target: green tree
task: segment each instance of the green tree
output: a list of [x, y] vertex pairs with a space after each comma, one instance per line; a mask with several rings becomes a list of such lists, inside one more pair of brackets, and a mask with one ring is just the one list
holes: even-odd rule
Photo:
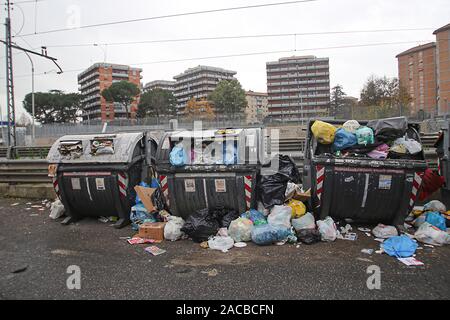
[[133, 83], [126, 81], [119, 81], [121, 82], [116, 82], [112, 84], [109, 88], [103, 90], [102, 93], [103, 98], [108, 102], [113, 102], [121, 104], [126, 110], [127, 118], [129, 118], [130, 114], [130, 106], [140, 93], [138, 86]]
[[140, 118], [150, 117], [171, 116], [176, 114], [176, 99], [171, 91], [163, 90], [165, 89], [156, 88], [142, 94], [139, 101], [137, 116]]
[[[77, 122], [82, 110], [81, 101], [82, 96], [77, 93], [65, 93], [59, 90], [51, 90], [48, 92], [35, 92], [35, 120], [43, 124], [52, 123], [58, 123]], [[32, 94], [28, 93], [25, 97], [23, 103], [24, 109], [30, 114], [32, 114]]]
[[371, 76], [366, 82], [361, 92], [360, 103], [361, 106], [366, 108], [369, 117], [374, 118], [389, 117], [403, 115], [409, 115], [409, 110], [408, 106], [411, 100], [411, 98], [405, 88], [401, 86], [398, 78], [392, 78]]
[[330, 109], [331, 116], [335, 117], [339, 114], [342, 113], [342, 109], [344, 105], [344, 98], [346, 95], [341, 85], [337, 84], [336, 86], [332, 88], [331, 95], [331, 102]]
[[232, 80], [224, 80], [220, 81], [214, 91], [209, 94], [208, 100], [212, 101], [216, 110], [216, 113], [220, 114], [231, 115], [238, 115], [243, 112], [247, 105], [247, 101], [245, 96], [245, 92], [242, 87], [238, 80], [234, 79]]

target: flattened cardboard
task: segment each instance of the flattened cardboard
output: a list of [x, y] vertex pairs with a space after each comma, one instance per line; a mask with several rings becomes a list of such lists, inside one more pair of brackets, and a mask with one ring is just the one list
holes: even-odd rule
[[151, 197], [154, 192], [157, 189], [153, 188], [149, 188], [141, 186], [135, 186], [134, 188], [142, 202], [144, 206], [147, 210], [148, 212], [152, 212], [156, 210], [153, 203], [152, 202]]

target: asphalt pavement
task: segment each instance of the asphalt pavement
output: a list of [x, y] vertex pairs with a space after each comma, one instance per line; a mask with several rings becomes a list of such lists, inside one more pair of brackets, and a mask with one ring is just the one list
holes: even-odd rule
[[[26, 199], [0, 199], [0, 299], [447, 299], [450, 295], [450, 247], [427, 247], [420, 245], [416, 258], [423, 262], [425, 266], [407, 267], [393, 257], [375, 253], [371, 255], [361, 253], [361, 249], [379, 249], [379, 242], [359, 231], [357, 241], [340, 240], [330, 243], [323, 242], [311, 245], [256, 246], [250, 242], [246, 248], [233, 248], [228, 253], [201, 248], [198, 244], [188, 240], [172, 242], [165, 241], [156, 245], [168, 251], [155, 257], [144, 251], [145, 245], [131, 245], [121, 238], [135, 234], [129, 226], [117, 231], [108, 224], [94, 219], [85, 219], [67, 227], [60, 224], [61, 219], [52, 220], [48, 217], [49, 209], [42, 211], [37, 208], [26, 209], [34, 205], [41, 205], [40, 201], [28, 204]], [[78, 266], [81, 273], [81, 289], [68, 289], [67, 282], [72, 273], [67, 273], [68, 266]], [[366, 282], [372, 274], [367, 273], [368, 267], [374, 265], [380, 268], [380, 289], [369, 289]]]

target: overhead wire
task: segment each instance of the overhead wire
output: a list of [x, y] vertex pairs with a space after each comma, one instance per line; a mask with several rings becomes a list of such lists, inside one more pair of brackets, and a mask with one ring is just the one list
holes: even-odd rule
[[80, 26], [76, 28], [72, 28], [68, 27], [62, 28], [52, 29], [21, 35], [24, 36], [29, 36], [52, 33], [92, 28], [115, 25], [146, 21], [178, 17], [196, 15], [211, 13], [251, 9], [266, 7], [270, 7], [303, 3], [315, 2], [321, 0], [298, 0], [294, 1], [289, 1], [270, 3], [250, 5], [233, 7], [214, 9], [195, 11], [162, 15], [142, 18], [136, 18], [132, 19], [122, 20], [100, 23], [85, 25]]
[[[149, 61], [147, 62], [130, 63], [127, 65], [135, 66], [142, 65], [146, 65], [179, 62], [201, 60], [213, 59], [226, 58], [239, 57], [252, 56], [272, 54], [287, 53], [292, 53], [305, 51], [320, 50], [345, 49], [349, 48], [366, 47], [403, 44], [414, 43], [426, 42], [430, 40], [412, 40], [410, 41], [387, 42], [375, 43], [371, 43], [352, 45], [345, 45], [322, 47], [296, 49], [254, 52], [243, 53], [239, 53], [222, 55], [195, 57], [174, 59]], [[80, 68], [78, 69], [73, 69], [65, 70], [64, 73], [82, 72], [86, 68]], [[35, 76], [40, 76], [48, 74], [50, 72], [42, 72], [38, 73], [35, 73]], [[15, 77], [26, 77], [31, 75], [25, 74], [23, 75], [18, 75]]]

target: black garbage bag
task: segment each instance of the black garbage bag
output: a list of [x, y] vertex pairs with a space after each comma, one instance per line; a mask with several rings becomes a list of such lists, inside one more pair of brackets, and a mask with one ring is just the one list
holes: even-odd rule
[[299, 241], [305, 244], [313, 244], [318, 242], [322, 239], [321, 238], [320, 232], [316, 229], [301, 229], [296, 232], [298, 241]]
[[221, 207], [215, 207], [217, 208], [211, 210], [210, 214], [218, 220], [220, 228], [228, 228], [232, 221], [238, 218], [239, 218], [239, 214], [237, 211], [220, 206]]
[[257, 190], [258, 198], [262, 203], [265, 208], [269, 208], [275, 205], [282, 205], [285, 201], [285, 194], [288, 182], [291, 181], [295, 183], [301, 182], [300, 174], [293, 160], [288, 155], [279, 155], [278, 157], [279, 163], [278, 170], [269, 175], [259, 175], [257, 182]]
[[406, 117], [396, 117], [394, 118], [388, 118], [384, 119], [372, 120], [368, 122], [367, 126], [373, 129], [375, 137], [377, 138], [377, 140], [385, 142], [392, 141], [400, 137], [404, 136], [408, 128], [408, 122]]
[[287, 181], [292, 181], [292, 182], [297, 184], [297, 183], [301, 182], [301, 176], [297, 167], [292, 159], [292, 158], [287, 155], [279, 155], [279, 168], [278, 173], [281, 174], [285, 176], [290, 180]]
[[165, 209], [165, 199], [160, 187], [158, 187], [154, 192], [151, 197], [152, 202], [158, 212]]
[[265, 208], [269, 208], [275, 205], [282, 205], [285, 201], [285, 194], [287, 186], [288, 179], [284, 175], [278, 174], [264, 176], [263, 175], [259, 176], [257, 189], [258, 193], [259, 199]]
[[194, 242], [199, 242], [207, 241], [210, 236], [216, 235], [218, 231], [220, 226], [216, 216], [212, 215], [207, 208], [198, 210], [187, 218], [185, 223], [181, 229], [181, 231], [185, 233], [192, 238]]

